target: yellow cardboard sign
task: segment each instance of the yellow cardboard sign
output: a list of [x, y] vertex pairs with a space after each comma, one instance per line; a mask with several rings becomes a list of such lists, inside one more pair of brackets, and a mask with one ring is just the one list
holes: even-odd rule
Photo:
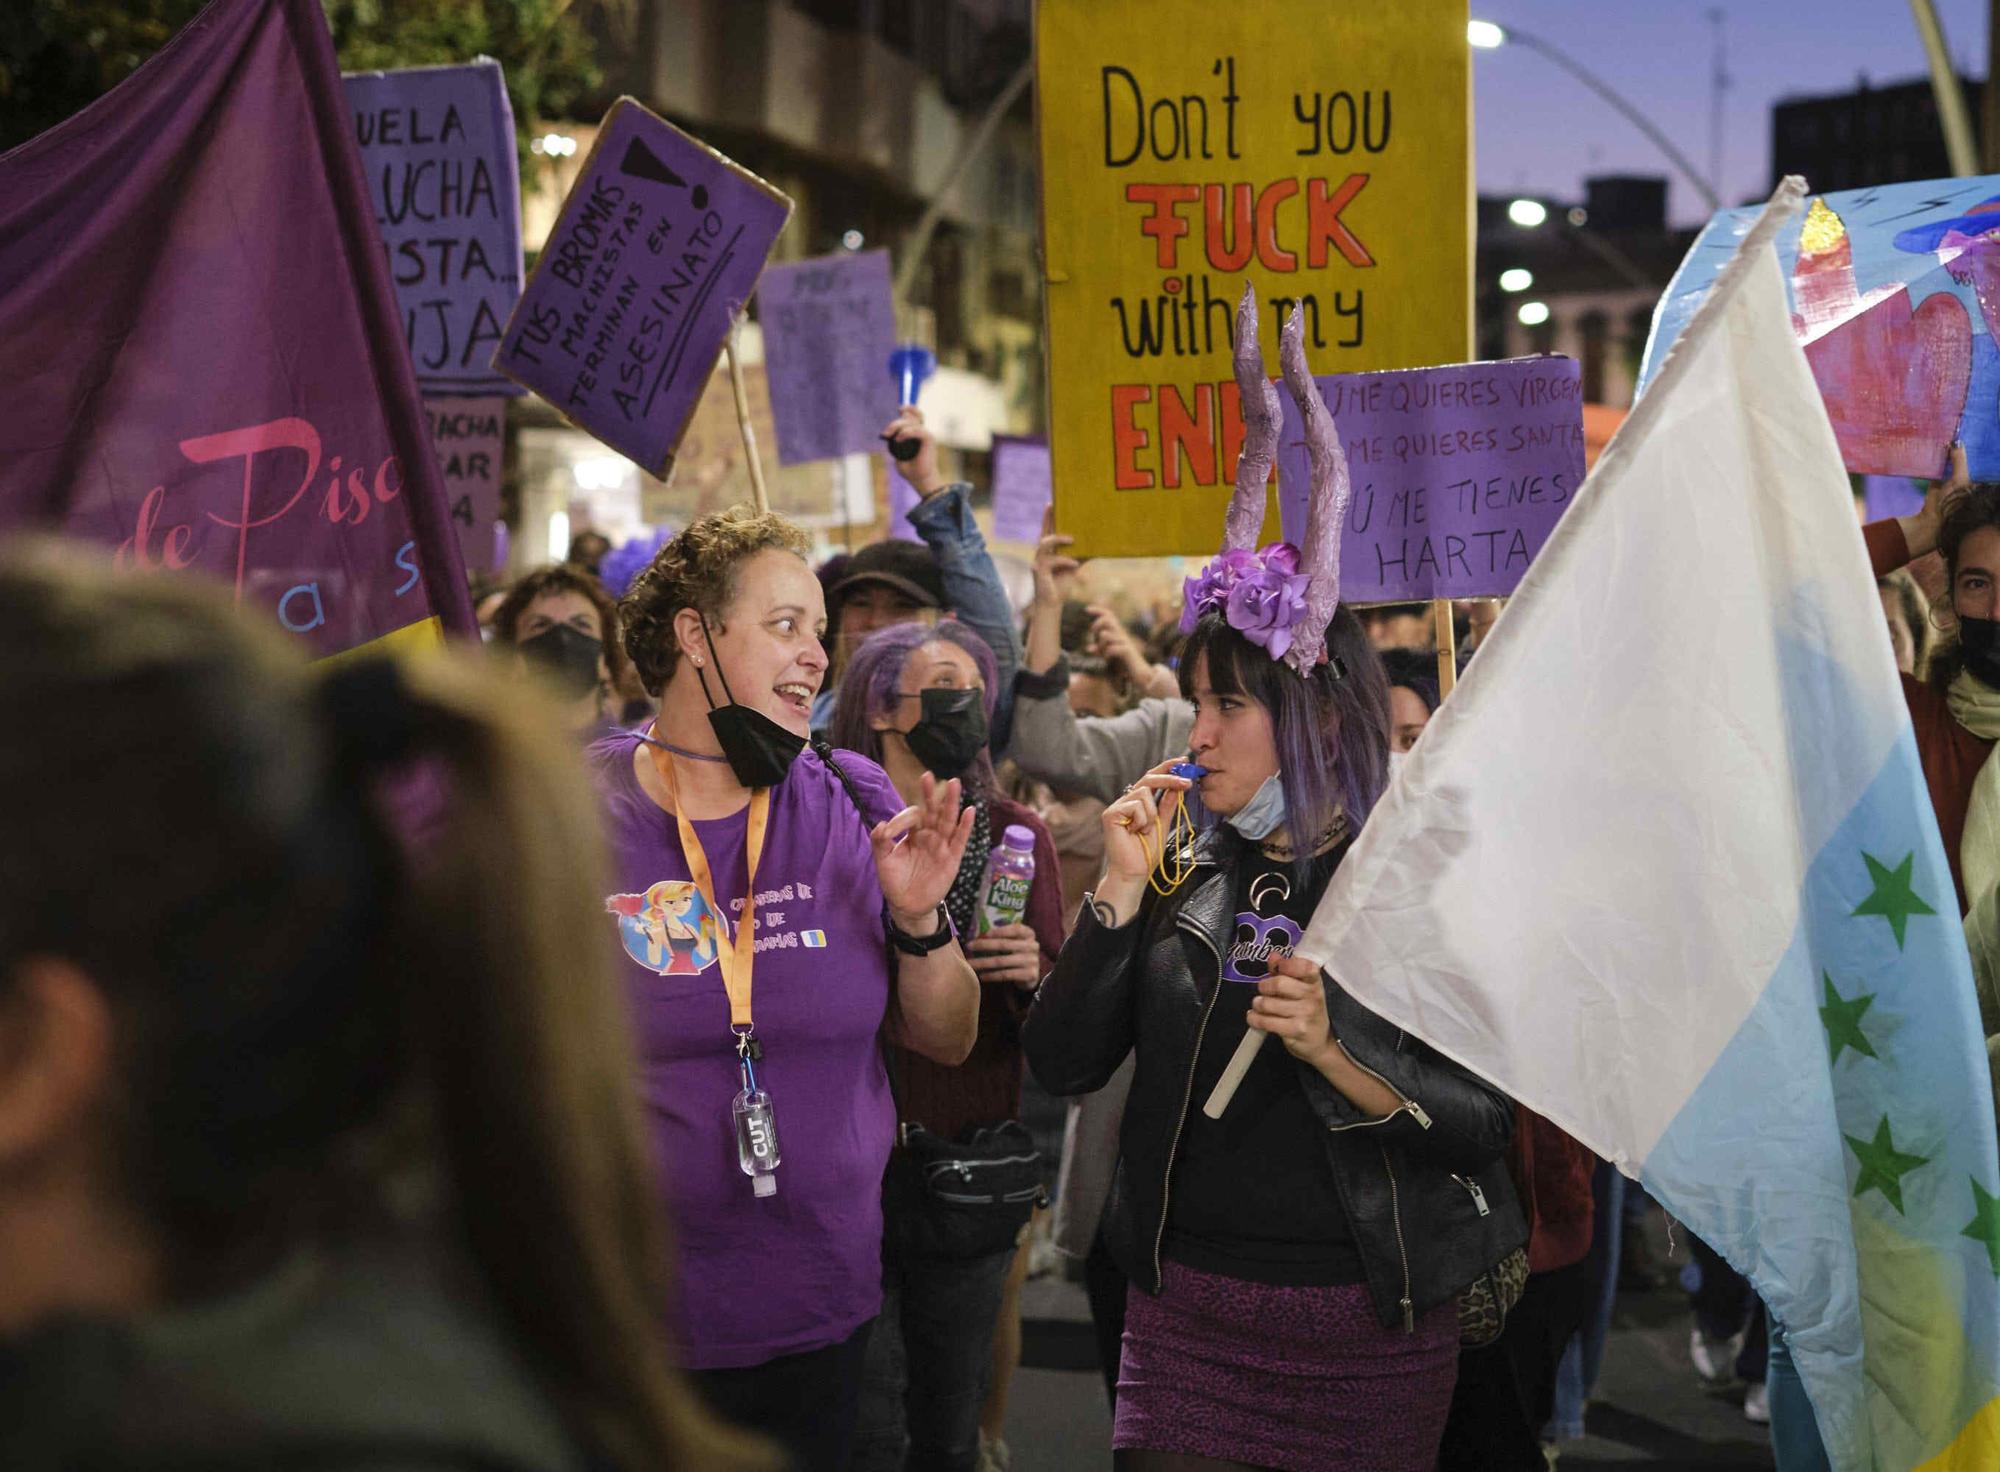
[[[1216, 549], [1243, 431], [1230, 349], [1234, 312], [1246, 280], [1258, 289], [1266, 367], [1275, 374], [1280, 311], [1303, 311], [1308, 361], [1315, 374], [1463, 362], [1471, 349], [1471, 172], [1467, 0], [1402, 0], [1391, 6], [1329, 4], [1322, 0], [1038, 0], [1036, 46], [1054, 493], [1058, 523], [1087, 555], [1202, 554]], [[1276, 537], [1275, 497], [1266, 533]]]

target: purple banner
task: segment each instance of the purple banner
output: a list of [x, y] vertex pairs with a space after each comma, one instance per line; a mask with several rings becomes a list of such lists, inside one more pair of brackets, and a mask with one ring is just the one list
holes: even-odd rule
[[992, 487], [993, 535], [998, 539], [1039, 544], [1044, 514], [1051, 501], [1052, 476], [1050, 452], [1045, 438], [994, 435], [992, 451]]
[[420, 386], [424, 394], [518, 394], [520, 389], [491, 367], [491, 357], [520, 292], [523, 271], [520, 200], [513, 119], [499, 63], [486, 58], [468, 65], [350, 74], [344, 80], [370, 196], [382, 236]]
[[611, 108], [505, 332], [494, 366], [550, 401], [571, 422], [659, 477], [666, 477], [687, 422], [701, 397], [737, 312], [749, 300], [767, 255], [793, 208], [788, 197], [626, 97]]
[[[1510, 595], [1581, 484], [1585, 473], [1580, 368], [1573, 358], [1543, 356], [1433, 368], [1324, 376], [1317, 379], [1348, 457], [1352, 494], [1342, 545], [1342, 600], [1364, 603]], [[1301, 419], [1289, 394], [1280, 393], [1285, 415], [1278, 459], [1282, 482], [1281, 512], [1287, 540], [1300, 541], [1304, 530], [1304, 495], [1310, 483]]]
[[450, 517], [468, 569], [480, 572], [492, 571], [499, 566], [497, 528], [499, 524], [506, 399], [497, 395], [471, 398], [428, 397], [425, 401], [432, 437], [443, 476]]
[[319, 0], [216, 0], [151, 60], [91, 107], [0, 158], [0, 529], [42, 526], [114, 547], [117, 564], [209, 573], [272, 614], [314, 654], [330, 654], [421, 625], [473, 632], [466, 584]]
[[834, 254], [767, 270], [758, 286], [759, 317], [780, 462], [789, 465], [881, 450], [880, 431], [897, 415], [896, 390], [887, 368], [896, 337], [888, 251]]

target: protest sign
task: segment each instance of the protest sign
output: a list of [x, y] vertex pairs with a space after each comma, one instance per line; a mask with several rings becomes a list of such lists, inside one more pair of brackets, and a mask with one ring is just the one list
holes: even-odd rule
[[0, 529], [44, 527], [103, 544], [118, 566], [206, 573], [232, 587], [239, 602], [264, 608], [315, 655], [474, 629], [461, 561], [345, 106], [331, 39], [318, 0], [217, 0], [153, 58], [83, 112], [0, 158]]
[[1290, 0], [1175, 7], [1169, 25], [1151, 0], [1044, 0], [1036, 9], [1036, 53], [1053, 460], [1058, 520], [1083, 555], [1141, 555], [1213, 551], [1243, 437], [1231, 367], [1233, 313], [1247, 281], [1264, 301], [1265, 359], [1275, 363], [1278, 325], [1287, 306], [1303, 311], [1309, 360], [1320, 373], [1464, 361], [1470, 349], [1471, 289], [1468, 51], [1464, 0], [1416, 0], [1390, 7], [1302, 6]]
[[[1955, 438], [1965, 444], [1971, 476], [1980, 481], [2000, 475], [2000, 175], [1872, 187], [1820, 196], [1776, 236], [1797, 334], [1822, 396], [1849, 472], [1938, 478], [1945, 474], [1949, 443]], [[1660, 303], [1644, 356], [1638, 392], [1642, 395], [1761, 208], [1755, 206], [1716, 213], [1694, 242]]]
[[448, 509], [468, 570], [489, 572], [498, 566], [496, 527], [500, 513], [500, 490], [503, 467], [505, 398], [496, 395], [471, 398], [428, 397], [424, 402], [443, 478]]
[[467, 65], [349, 74], [344, 79], [368, 189], [379, 226], [420, 387], [427, 394], [518, 394], [520, 390], [491, 367], [491, 356], [522, 287], [521, 215], [514, 124], [499, 63], [484, 59]]
[[667, 474], [686, 423], [706, 389], [735, 315], [748, 300], [772, 245], [792, 211], [788, 197], [627, 97], [613, 105], [548, 238], [494, 360], [496, 368], [549, 400], [565, 418], [657, 476]]
[[992, 494], [993, 536], [998, 539], [1038, 544], [1044, 515], [1051, 499], [1051, 458], [1046, 440], [1036, 437], [994, 435], [992, 453]]
[[[1583, 481], [1585, 451], [1579, 366], [1573, 358], [1540, 357], [1404, 371], [1323, 376], [1317, 380], [1347, 456], [1352, 496], [1342, 538], [1342, 598], [1355, 604], [1510, 595]], [[1288, 394], [1280, 394], [1285, 416], [1278, 455], [1286, 539], [1302, 543], [1310, 475], [1299, 410]]]
[[784, 465], [881, 450], [880, 432], [897, 414], [896, 390], [887, 370], [895, 333], [889, 254], [885, 249], [827, 256], [767, 269], [758, 287], [759, 317], [771, 398], [776, 421], [778, 459]]

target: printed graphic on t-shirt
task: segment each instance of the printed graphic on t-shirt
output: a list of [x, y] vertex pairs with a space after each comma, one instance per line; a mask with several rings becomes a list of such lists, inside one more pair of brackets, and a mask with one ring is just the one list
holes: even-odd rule
[[1280, 907], [1290, 899], [1291, 880], [1283, 873], [1264, 873], [1253, 878], [1248, 897], [1251, 908], [1237, 912], [1234, 939], [1221, 971], [1224, 980], [1255, 985], [1270, 974], [1270, 957], [1291, 955], [1302, 937], [1302, 927], [1286, 914], [1261, 915], [1258, 909]]
[[728, 924], [708, 905], [696, 885], [683, 879], [655, 882], [641, 894], [620, 894], [607, 897], [606, 910], [616, 916], [622, 944], [634, 961], [661, 975], [697, 975], [716, 963], [720, 946], [729, 942]]

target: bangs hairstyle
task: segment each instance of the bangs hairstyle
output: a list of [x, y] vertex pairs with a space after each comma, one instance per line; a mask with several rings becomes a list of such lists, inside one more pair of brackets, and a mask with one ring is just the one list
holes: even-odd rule
[[[997, 662], [991, 649], [980, 635], [955, 618], [947, 617], [935, 624], [907, 623], [888, 626], [872, 633], [854, 654], [840, 680], [835, 713], [828, 735], [834, 747], [853, 751], [880, 765], [885, 733], [872, 727], [874, 717], [890, 712], [898, 702], [902, 673], [915, 651], [931, 643], [950, 643], [970, 654], [980, 674], [984, 710], [990, 728], [997, 705]], [[989, 753], [984, 748], [960, 777], [968, 794], [991, 793], [996, 783]]]
[[[1300, 857], [1294, 866], [1302, 872], [1310, 863], [1310, 845], [1344, 812], [1352, 833], [1358, 833], [1386, 785], [1388, 770], [1388, 686], [1380, 661], [1355, 613], [1343, 602], [1325, 632], [1328, 658], [1304, 677], [1232, 628], [1221, 613], [1204, 615], [1186, 641], [1178, 671], [1182, 696], [1193, 700], [1195, 673], [1204, 668], [1214, 693], [1252, 699], [1272, 716], [1287, 811], [1287, 831]], [[1187, 801], [1201, 827], [1213, 822], [1191, 789]], [[1345, 667], [1344, 677], [1335, 678], [1335, 661]]]
[[1947, 569], [1946, 587], [1931, 613], [1931, 627], [1945, 631], [1931, 651], [1926, 679], [1937, 692], [1944, 693], [1965, 665], [1955, 617], [1955, 586], [1964, 542], [1974, 533], [1987, 527], [2000, 528], [2000, 483], [1976, 483], [1952, 504], [1939, 529], [1938, 548]]

